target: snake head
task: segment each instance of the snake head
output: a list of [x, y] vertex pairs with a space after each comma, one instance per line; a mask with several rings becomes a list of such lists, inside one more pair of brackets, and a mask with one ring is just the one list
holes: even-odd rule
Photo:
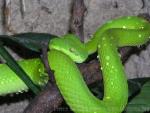
[[51, 40], [49, 44], [50, 51], [51, 49], [60, 51], [67, 55], [74, 61], [77, 63], [81, 63], [86, 60], [88, 56], [88, 52], [85, 49], [85, 45], [80, 41], [78, 37], [72, 34], [69, 34], [65, 35], [60, 38], [56, 38]]

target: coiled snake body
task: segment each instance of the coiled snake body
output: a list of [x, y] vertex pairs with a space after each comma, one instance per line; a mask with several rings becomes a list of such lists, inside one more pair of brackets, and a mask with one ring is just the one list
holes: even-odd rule
[[[84, 44], [80, 42], [78, 38], [74, 35], [70, 34], [66, 35], [61, 38], [55, 38], [51, 40], [49, 46], [50, 50], [48, 53], [49, 63], [51, 68], [54, 72], [56, 82], [65, 100], [73, 111], [76, 113], [121, 113], [124, 109], [127, 103], [128, 97], [128, 91], [127, 80], [117, 49], [118, 47], [129, 46], [135, 46], [140, 45], [145, 43], [149, 40], [150, 32], [150, 23], [143, 19], [133, 16], [129, 16], [127, 17], [122, 17], [108, 22], [98, 29], [89, 42]], [[89, 90], [82, 77], [80, 72], [77, 67], [75, 63], [81, 63], [85, 61], [89, 55], [97, 51], [98, 51], [98, 57], [101, 64], [101, 69], [103, 74], [104, 86], [104, 95], [103, 100], [100, 100], [93, 95]], [[17, 92], [19, 90], [23, 90], [27, 88], [26, 86], [20, 85], [21, 83], [17, 77], [12, 77], [16, 75], [9, 69], [5, 69], [8, 67], [4, 64], [0, 64], [0, 70], [4, 72], [2, 72], [0, 78], [0, 95], [13, 92]], [[36, 84], [42, 85], [38, 83], [43, 83], [43, 77], [42, 75], [44, 72], [43, 66], [38, 58], [30, 60], [19, 62], [25, 70], [31, 77]], [[32, 66], [34, 71], [31, 71], [31, 69], [27, 68], [28, 65]], [[12, 80], [15, 80], [16, 83], [13, 85], [10, 85]], [[18, 85], [21, 87], [16, 88], [15, 85]], [[4, 87], [9, 89], [4, 91]], [[36, 74], [41, 76], [35, 77]], [[11, 88], [12, 86], [15, 87], [13, 90]], [[37, 72], [36, 70], [41, 70]]]

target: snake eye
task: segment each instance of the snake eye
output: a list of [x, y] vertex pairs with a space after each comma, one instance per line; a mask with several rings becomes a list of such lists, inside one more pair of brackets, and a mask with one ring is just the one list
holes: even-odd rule
[[73, 53], [75, 53], [77, 51], [73, 48], [69, 48], [69, 51]]

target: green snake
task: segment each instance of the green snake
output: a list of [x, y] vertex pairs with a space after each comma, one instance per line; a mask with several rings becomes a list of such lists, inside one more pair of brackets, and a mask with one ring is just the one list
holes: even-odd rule
[[[150, 32], [150, 23], [147, 21], [141, 18], [133, 16], [129, 16], [127, 17], [123, 17], [109, 21], [97, 30], [93, 36], [92, 36], [91, 40], [86, 43], [81, 43], [79, 39], [75, 35], [71, 34], [66, 35], [61, 38], [55, 38], [50, 41], [49, 46], [50, 51], [48, 52], [48, 56], [49, 64], [54, 73], [57, 85], [66, 102], [75, 113], [121, 113], [124, 109], [127, 103], [128, 97], [128, 89], [127, 80], [120, 58], [118, 51], [118, 47], [129, 46], [134, 46], [141, 45], [145, 43], [149, 40]], [[102, 100], [100, 100], [91, 93], [83, 79], [81, 74], [78, 68], [75, 63], [82, 63], [87, 59], [89, 55], [94, 53], [98, 51], [98, 58], [101, 64], [101, 69], [103, 74], [104, 86], [104, 96]], [[9, 69], [5, 64], [0, 64], [0, 71], [1, 72], [0, 79], [0, 95], [3, 95], [20, 91], [27, 89], [27, 86], [16, 76], [14, 72]], [[44, 85], [47, 81], [47, 76], [45, 72], [44, 73], [44, 68], [42, 62], [38, 59], [24, 60], [18, 62], [37, 85]]]

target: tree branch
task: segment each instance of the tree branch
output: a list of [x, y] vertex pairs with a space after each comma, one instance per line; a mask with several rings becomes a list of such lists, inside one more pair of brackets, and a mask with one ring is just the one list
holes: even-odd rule
[[86, 10], [85, 3], [84, 5], [84, 0], [73, 0], [71, 16], [70, 28], [70, 32], [75, 34], [79, 37], [81, 41], [84, 41], [84, 37], [83, 26], [84, 18], [84, 14]]

